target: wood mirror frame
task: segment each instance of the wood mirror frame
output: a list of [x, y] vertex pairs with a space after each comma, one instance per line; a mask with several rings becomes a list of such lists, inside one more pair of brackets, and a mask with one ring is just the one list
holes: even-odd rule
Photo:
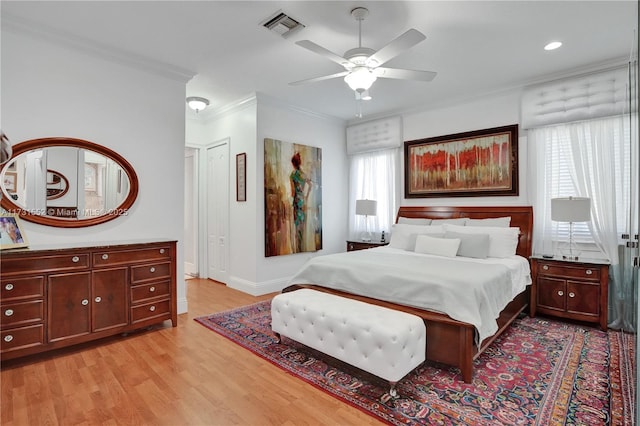
[[32, 214], [26, 209], [14, 203], [12, 199], [6, 196], [6, 192], [1, 195], [0, 206], [9, 212], [18, 214], [23, 220], [43, 225], [66, 228], [75, 228], [91, 226], [107, 222], [127, 213], [137, 198], [139, 184], [137, 176], [131, 164], [120, 155], [108, 148], [82, 139], [59, 137], [42, 138], [25, 141], [14, 145], [12, 158], [2, 166], [2, 172], [11, 164], [13, 159], [19, 155], [32, 150], [53, 147], [65, 147], [80, 148], [95, 152], [113, 160], [124, 170], [129, 180], [129, 192], [124, 200], [118, 207], [109, 210], [103, 215], [82, 219], [68, 219], [52, 216]]

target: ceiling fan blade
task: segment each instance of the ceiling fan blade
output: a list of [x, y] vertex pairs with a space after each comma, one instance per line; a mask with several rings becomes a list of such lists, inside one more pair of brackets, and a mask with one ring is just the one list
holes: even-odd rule
[[289, 83], [289, 85], [300, 85], [304, 84], [317, 82], [330, 79], [346, 76], [350, 72], [346, 71], [342, 71], [344, 72], [335, 73], [335, 74], [318, 77], [298, 81]]
[[408, 80], [427, 81], [432, 81], [436, 76], [438, 72], [429, 71], [425, 71], [402, 69], [388, 68], [382, 67], [378, 67], [373, 70], [375, 75], [382, 78], [401, 79]]
[[345, 67], [351, 64], [349, 60], [340, 56], [317, 44], [309, 40], [301, 40], [294, 43], [298, 45], [324, 57]]
[[367, 61], [367, 65], [371, 67], [376, 67], [381, 65], [408, 49], [412, 47], [425, 39], [427, 37], [420, 32], [414, 29], [410, 29], [395, 39], [390, 42], [368, 58]]

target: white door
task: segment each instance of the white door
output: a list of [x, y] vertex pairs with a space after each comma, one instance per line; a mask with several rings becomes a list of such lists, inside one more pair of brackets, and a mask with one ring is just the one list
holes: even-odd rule
[[185, 210], [184, 215], [185, 219], [184, 236], [184, 268], [185, 274], [196, 277], [198, 276], [198, 206], [197, 164], [198, 153], [197, 149], [187, 147], [185, 150], [185, 193], [184, 206]]
[[229, 169], [228, 140], [207, 148], [207, 220], [207, 270], [208, 278], [224, 283], [228, 281], [228, 248], [227, 244], [229, 200]]

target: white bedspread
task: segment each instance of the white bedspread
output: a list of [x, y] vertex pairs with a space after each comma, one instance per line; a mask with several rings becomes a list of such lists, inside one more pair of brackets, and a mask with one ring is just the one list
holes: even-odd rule
[[529, 262], [519, 255], [504, 259], [476, 259], [460, 257], [451, 258], [422, 254], [386, 247], [372, 249], [320, 256], [309, 260], [291, 280], [289, 284], [313, 284], [396, 303], [444, 313], [454, 319], [472, 324], [477, 328], [480, 342], [498, 331], [496, 319], [509, 302], [531, 282]]

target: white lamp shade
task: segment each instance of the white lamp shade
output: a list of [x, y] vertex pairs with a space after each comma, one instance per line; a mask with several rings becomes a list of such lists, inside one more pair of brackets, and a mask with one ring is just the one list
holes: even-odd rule
[[565, 198], [557, 198], [551, 199], [551, 218], [553, 221], [566, 222], [584, 222], [589, 221], [591, 217], [590, 214], [591, 201], [589, 198], [579, 197], [567, 197]]
[[357, 67], [343, 79], [348, 84], [351, 89], [356, 91], [363, 92], [369, 89], [373, 83], [377, 78], [368, 68], [364, 67]]
[[376, 216], [377, 212], [377, 201], [373, 200], [356, 200], [356, 215]]

